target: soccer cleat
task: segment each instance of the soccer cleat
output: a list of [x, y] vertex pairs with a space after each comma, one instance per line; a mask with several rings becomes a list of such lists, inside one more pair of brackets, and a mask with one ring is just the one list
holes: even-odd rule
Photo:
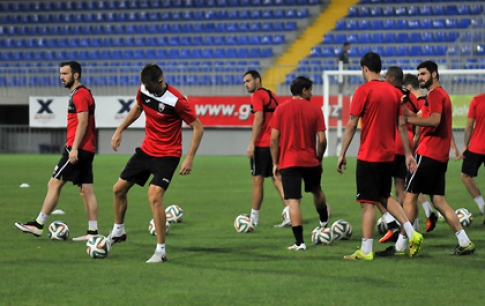
[[276, 228], [291, 227], [291, 221], [290, 219], [286, 219], [281, 223], [273, 226]]
[[293, 250], [297, 251], [302, 250], [306, 250], [306, 245], [303, 243], [302, 243], [299, 245], [298, 246], [295, 242], [295, 244], [287, 248], [289, 250]]
[[364, 254], [360, 248], [358, 248], [357, 251], [350, 255], [348, 255], [344, 256], [344, 259], [347, 260], [373, 260], [374, 256], [373, 252], [372, 252], [368, 254]]
[[449, 254], [452, 255], [470, 255], [474, 253], [475, 251], [475, 246], [471, 240], [467, 247], [456, 246], [453, 253]]
[[31, 221], [24, 224], [25, 223], [15, 223], [15, 225], [17, 228], [18, 229], [25, 233], [30, 233], [37, 237], [39, 237], [42, 235], [43, 231], [43, 226], [38, 223], [35, 221]]
[[100, 235], [96, 232], [98, 231], [88, 231], [87, 233], [81, 236], [73, 238], [72, 240], [75, 241], [86, 241], [94, 237], [96, 237]]
[[409, 240], [409, 245], [410, 247], [409, 252], [409, 256], [412, 257], [416, 255], [419, 251], [421, 247], [421, 245], [424, 239], [422, 235], [418, 232], [414, 231], [411, 238]]
[[112, 232], [111, 231], [107, 238], [111, 246], [112, 246], [116, 243], [118, 243], [126, 241], [127, 237], [127, 235], [125, 231], [121, 236], [115, 237], [112, 236]]
[[164, 254], [160, 252], [155, 252], [150, 259], [145, 262], [149, 263], [153, 263], [166, 262], [167, 260], [166, 254]]
[[397, 251], [395, 247], [396, 246], [389, 246], [389, 247], [382, 251], [379, 251], [375, 252], [375, 256], [382, 257], [386, 257], [398, 255], [405, 255], [405, 252], [403, 251]]
[[432, 232], [435, 227], [438, 220], [438, 218], [434, 212], [433, 211], [430, 215], [430, 217], [426, 219], [426, 232]]
[[[395, 228], [393, 229], [389, 229], [386, 233], [379, 241], [379, 243], [383, 243], [387, 242], [391, 240], [397, 240], [397, 237], [399, 234], [400, 229], [399, 228]], [[396, 239], [393, 239], [394, 238]]]

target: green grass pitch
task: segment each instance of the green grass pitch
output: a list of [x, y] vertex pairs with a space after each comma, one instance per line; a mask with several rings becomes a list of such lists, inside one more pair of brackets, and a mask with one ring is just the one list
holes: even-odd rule
[[[304, 252], [290, 252], [285, 249], [294, 242], [290, 228], [273, 228], [281, 219], [282, 206], [270, 181], [266, 180], [265, 196], [259, 224], [254, 233], [238, 234], [232, 226], [237, 214], [250, 212], [251, 182], [247, 157], [196, 157], [192, 175], [184, 177], [175, 176], [165, 198], [165, 206], [178, 203], [185, 211], [183, 223], [173, 224], [167, 239], [168, 262], [163, 264], [145, 264], [154, 251], [156, 239], [147, 232], [151, 214], [147, 199], [147, 188], [133, 187], [129, 195], [129, 207], [126, 218], [127, 242], [114, 246], [107, 259], [95, 260], [88, 258], [84, 242], [52, 241], [45, 234], [39, 239], [15, 229], [14, 222], [25, 222], [36, 217], [41, 207], [51, 172], [59, 157], [55, 155], [0, 155], [0, 227], [1, 231], [0, 266], [0, 305], [360, 305], [477, 305], [483, 303], [485, 296], [483, 277], [485, 242], [483, 219], [460, 179], [461, 162], [450, 161], [447, 180], [447, 198], [453, 208], [466, 207], [474, 214], [474, 221], [466, 231], [477, 247], [475, 255], [459, 257], [448, 255], [457, 243], [456, 238], [446, 223], [439, 223], [432, 233], [424, 233], [425, 239], [420, 254], [415, 258], [402, 257], [378, 258], [369, 262], [347, 262], [342, 257], [355, 251], [361, 240], [361, 208], [355, 201], [355, 158], [349, 158], [348, 169], [342, 176], [336, 172], [336, 158], [325, 158], [322, 185], [332, 209], [331, 222], [344, 218], [353, 225], [354, 232], [350, 241], [337, 241], [326, 247], [313, 246], [310, 239], [312, 229], [319, 223], [309, 194], [305, 194], [301, 205], [304, 221], [304, 235], [308, 249]], [[95, 189], [99, 204], [99, 229], [106, 236], [113, 225], [112, 187], [129, 156], [101, 155], [95, 158]], [[83, 234], [87, 228], [84, 206], [75, 186], [69, 184], [64, 187], [58, 208], [65, 211], [66, 215], [52, 215], [48, 221], [61, 220], [69, 225], [72, 237]], [[378, 245], [379, 234], [375, 231], [374, 250], [384, 249], [390, 244]], [[483, 190], [485, 172], [481, 169], [477, 180]], [[421, 228], [424, 229], [424, 214], [421, 208]], [[21, 183], [28, 183], [31, 188], [20, 188]]]

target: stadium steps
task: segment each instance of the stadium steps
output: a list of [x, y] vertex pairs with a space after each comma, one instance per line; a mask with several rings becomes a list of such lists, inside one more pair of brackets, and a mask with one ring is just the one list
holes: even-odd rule
[[336, 21], [346, 16], [349, 8], [353, 5], [359, 3], [359, 0], [333, 0], [328, 6], [317, 18], [313, 24], [306, 28], [300, 37], [296, 39], [282, 55], [275, 61], [273, 66], [262, 76], [266, 87], [272, 91], [276, 91], [278, 84], [285, 82], [285, 76], [296, 68], [299, 61], [310, 55], [310, 51], [312, 47], [320, 43], [324, 34], [325, 34], [334, 28]]

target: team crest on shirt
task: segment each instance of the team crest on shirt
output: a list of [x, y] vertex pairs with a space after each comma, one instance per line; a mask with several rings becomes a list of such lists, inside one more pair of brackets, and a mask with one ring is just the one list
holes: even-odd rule
[[159, 103], [158, 107], [158, 111], [160, 112], [164, 112], [162, 111], [166, 108], [165, 107], [164, 103]]

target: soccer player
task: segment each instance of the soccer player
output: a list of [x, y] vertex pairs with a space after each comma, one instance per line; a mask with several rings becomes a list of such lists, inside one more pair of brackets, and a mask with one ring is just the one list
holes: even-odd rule
[[163, 204], [163, 197], [178, 166], [182, 153], [182, 120], [194, 130], [186, 158], [182, 163], [179, 171], [179, 175], [190, 175], [194, 158], [203, 134], [203, 127], [196, 115], [194, 108], [180, 92], [165, 82], [162, 69], [155, 64], [147, 64], [141, 71], [141, 85], [138, 90], [136, 98], [137, 103], [131, 110], [124, 121], [117, 129], [112, 137], [111, 146], [115, 152], [122, 141], [122, 132], [140, 117], [141, 113], [145, 112], [146, 119], [145, 128], [145, 137], [140, 147], [136, 149], [134, 154], [123, 169], [118, 180], [113, 188], [115, 222], [112, 230], [108, 237], [112, 245], [126, 240], [127, 237], [124, 224], [128, 203], [127, 195], [130, 189], [135, 183], [143, 187], [152, 173], [153, 177], [149, 184], [148, 193], [148, 199], [152, 212], [157, 234], [157, 244], [154, 255], [146, 262], [155, 263], [167, 261], [165, 244], [166, 216]]
[[33, 221], [25, 223], [15, 223], [16, 227], [20, 230], [38, 237], [42, 236], [44, 224], [58, 203], [62, 187], [69, 181], [78, 186], [80, 194], [83, 199], [88, 219], [88, 232], [82, 236], [73, 238], [74, 241], [84, 241], [98, 234], [98, 226], [97, 222], [98, 206], [93, 187], [93, 176], [92, 165], [95, 153], [95, 102], [90, 90], [83, 86], [80, 80], [82, 72], [82, 66], [77, 61], [69, 61], [60, 63], [60, 79], [64, 87], [70, 90], [68, 105], [67, 124], [67, 135], [66, 146], [47, 186], [48, 190], [41, 210], [37, 218]]
[[356, 89], [352, 102], [350, 112], [350, 118], [345, 130], [340, 154], [337, 165], [337, 171], [341, 174], [346, 167], [346, 154], [357, 128], [360, 118], [362, 118], [360, 145], [357, 158], [357, 193], [356, 200], [361, 204], [362, 212], [362, 232], [363, 236], [361, 248], [351, 255], [343, 256], [347, 260], [370, 260], [374, 259], [373, 246], [373, 235], [376, 219], [375, 204], [380, 203], [401, 223], [405, 232], [410, 239], [410, 256], [414, 256], [418, 252], [423, 239], [422, 235], [414, 230], [402, 208], [390, 195], [392, 180], [391, 175], [395, 152], [396, 125], [398, 127], [404, 148], [406, 165], [411, 172], [415, 170], [417, 164], [411, 154], [406, 127], [403, 122], [401, 104], [401, 96], [393, 85], [382, 80], [380, 75], [381, 69], [381, 59], [379, 55], [373, 52], [368, 52], [360, 60], [361, 69], [366, 83]]
[[[448, 204], [445, 197], [445, 184], [447, 165], [452, 136], [452, 107], [450, 99], [447, 93], [441, 86], [439, 79], [438, 66], [434, 61], [424, 61], [417, 66], [420, 87], [425, 88], [428, 92], [426, 101], [421, 111], [417, 114], [405, 111], [405, 122], [420, 127], [420, 137], [416, 152], [418, 166], [416, 171], [410, 176], [406, 190], [404, 201], [404, 208], [409, 218], [414, 218], [416, 210], [417, 200], [419, 193], [432, 195], [432, 201], [434, 206], [444, 217], [456, 235], [458, 243], [454, 250], [453, 255], [468, 255], [474, 253], [475, 245], [470, 240], [458, 219], [454, 211]], [[395, 254], [403, 253], [406, 243], [398, 239], [394, 250]]]
[[321, 108], [311, 102], [313, 82], [306, 77], [300, 76], [292, 81], [290, 88], [293, 98], [282, 104], [276, 110], [271, 125], [272, 129], [270, 146], [273, 163], [273, 173], [276, 178], [282, 181], [285, 199], [289, 202], [292, 231], [296, 241], [292, 246], [288, 247], [289, 250], [307, 250], [303, 238], [302, 216], [300, 209], [302, 179], [305, 184], [305, 192], [312, 192], [314, 204], [319, 215], [320, 226], [326, 227], [328, 223], [328, 214], [325, 195], [321, 188], [322, 160], [327, 144], [325, 132], [326, 128]]
[[468, 116], [465, 132], [465, 138], [463, 150], [461, 152], [459, 158], [463, 158], [462, 169], [462, 180], [468, 191], [478, 206], [482, 215], [485, 213], [485, 203], [478, 186], [474, 179], [477, 175], [481, 164], [485, 162], [485, 93], [475, 96], [471, 101], [467, 118]]
[[250, 161], [253, 186], [252, 191], [252, 202], [251, 217], [256, 227], [259, 223], [259, 215], [262, 204], [264, 192], [264, 178], [271, 177], [274, 185], [285, 207], [283, 213], [284, 219], [282, 223], [274, 226], [277, 227], [284, 227], [291, 226], [291, 222], [289, 216], [289, 209], [288, 202], [284, 200], [283, 191], [281, 181], [274, 179], [272, 175], [272, 161], [270, 151], [270, 138], [271, 132], [270, 121], [278, 104], [277, 98], [271, 91], [262, 87], [262, 82], [261, 75], [256, 70], [249, 70], [244, 75], [244, 85], [248, 92], [252, 93], [251, 100], [251, 108], [254, 115], [251, 138], [247, 150], [247, 155]]
[[[416, 99], [417, 103], [417, 107], [418, 111], [422, 108], [426, 99], [426, 95], [423, 94], [419, 88], [419, 84], [418, 77], [413, 74], [405, 74], [403, 80], [403, 87], [409, 91], [409, 96], [412, 100]], [[418, 202], [421, 203], [422, 207], [425, 212], [426, 218], [426, 232], [431, 232], [435, 228], [438, 218], [426, 197], [423, 193], [418, 196]], [[415, 132], [413, 136], [413, 152], [415, 148], [416, 148], [419, 136], [419, 128], [413, 127]], [[418, 230], [417, 215], [414, 225], [416, 230]]]
[[[407, 172], [405, 160], [405, 151], [399, 134], [399, 130], [396, 127], [395, 148], [395, 155], [392, 168], [392, 176], [394, 179], [394, 185], [397, 202], [402, 206], [404, 194], [404, 183]], [[405, 95], [406, 97], [403, 103], [404, 106], [409, 108], [412, 112], [418, 112], [417, 99], [414, 95], [410, 95], [410, 93], [407, 89], [403, 88], [403, 72], [401, 68], [396, 66], [392, 66], [387, 69], [385, 77], [386, 81], [393, 85], [400, 95]], [[378, 241], [382, 243], [386, 242], [393, 238], [397, 239], [397, 235], [399, 234], [400, 228], [395, 219], [379, 202], [377, 206], [381, 212], [388, 226], [388, 232]], [[406, 125], [409, 139], [410, 141], [409, 145], [412, 151], [412, 142], [414, 133], [412, 124]]]

